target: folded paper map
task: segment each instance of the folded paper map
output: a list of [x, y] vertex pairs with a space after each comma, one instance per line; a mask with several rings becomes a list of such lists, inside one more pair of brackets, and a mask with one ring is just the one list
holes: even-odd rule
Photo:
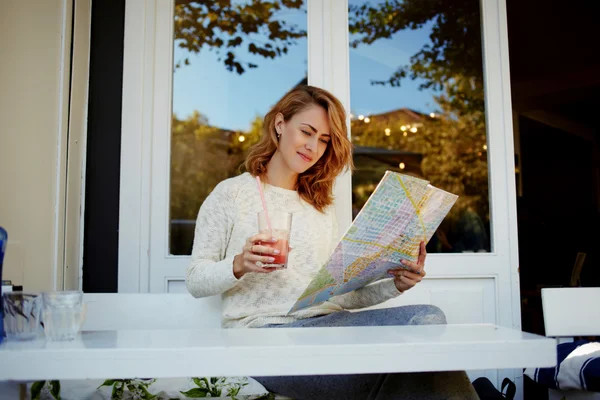
[[333, 251], [328, 260], [293, 306], [289, 313], [327, 301], [331, 297], [352, 291], [379, 280], [390, 277], [387, 272], [391, 268], [402, 267], [400, 260], [416, 261], [419, 253], [419, 245], [421, 241], [428, 242], [459, 196], [457, 196], [430, 185], [428, 181], [402, 174], [387, 171], [375, 190]]

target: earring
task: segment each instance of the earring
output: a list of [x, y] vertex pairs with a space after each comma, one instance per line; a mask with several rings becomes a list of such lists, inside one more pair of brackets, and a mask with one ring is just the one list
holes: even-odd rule
[[277, 133], [276, 134], [278, 139], [280, 139], [281, 135], [281, 133], [279, 129], [277, 129]]

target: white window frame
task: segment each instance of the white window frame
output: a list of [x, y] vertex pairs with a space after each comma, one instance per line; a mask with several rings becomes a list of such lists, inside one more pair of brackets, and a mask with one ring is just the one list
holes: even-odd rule
[[[150, 286], [150, 267], [156, 263], [169, 264], [174, 278], [180, 280], [188, 261], [189, 256], [173, 256], [168, 254], [169, 164], [172, 61], [164, 54], [173, 54], [172, 22], [173, 2], [169, 0], [128, 0], [126, 6], [121, 163], [119, 255], [119, 292], [155, 292], [166, 291], [168, 283]], [[496, 292], [503, 305], [496, 310], [497, 324], [520, 329], [520, 306], [518, 272], [517, 228], [512, 126], [505, 0], [481, 0], [481, 6], [487, 130], [492, 252], [471, 254], [431, 254], [428, 258], [428, 278], [461, 278], [468, 279], [493, 278], [496, 283]], [[308, 0], [308, 49], [309, 83], [329, 90], [339, 97], [346, 109], [350, 110], [350, 94], [347, 2], [342, 0]], [[342, 233], [351, 221], [351, 174], [344, 174], [338, 178], [335, 189], [337, 213]]]
[[73, 0], [73, 26], [65, 21], [68, 30], [73, 32], [72, 37], [71, 82], [69, 116], [69, 129], [67, 150], [65, 214], [65, 237], [64, 270], [62, 282], [58, 287], [67, 290], [80, 290], [83, 286], [83, 240], [85, 209], [85, 191], [88, 105], [91, 22], [91, 0]]

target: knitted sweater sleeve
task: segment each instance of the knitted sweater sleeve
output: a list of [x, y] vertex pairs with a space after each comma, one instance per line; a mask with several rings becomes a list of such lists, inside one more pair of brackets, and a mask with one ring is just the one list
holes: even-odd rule
[[[329, 302], [336, 304], [345, 309], [357, 309], [369, 307], [399, 296], [401, 293], [397, 288], [392, 278], [377, 281], [361, 288], [347, 293], [330, 298]], [[332, 240], [333, 246], [336, 246], [339, 240], [338, 226], [336, 217], [333, 214], [334, 223], [333, 236]]]
[[214, 189], [201, 206], [197, 218], [191, 260], [186, 273], [186, 285], [189, 292], [195, 297], [205, 297], [220, 294], [235, 286], [240, 281], [233, 275], [233, 255], [227, 257], [227, 248], [230, 238], [235, 218], [235, 194], [225, 188], [222, 183]]

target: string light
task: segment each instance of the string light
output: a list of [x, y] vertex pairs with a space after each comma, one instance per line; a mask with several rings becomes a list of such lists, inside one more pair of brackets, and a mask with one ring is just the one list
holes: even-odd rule
[[436, 114], [432, 112], [431, 114], [430, 112], [430, 117], [433, 118], [437, 117], [436, 116]]
[[487, 145], [484, 144], [483, 146], [483, 150], [487, 150]]
[[399, 165], [400, 170], [401, 169], [405, 169], [405, 165], [402, 161]]
[[369, 123], [370, 122], [370, 118], [369, 117], [365, 117], [364, 120], [365, 123]]
[[390, 136], [391, 134], [391, 129], [387, 128], [385, 130], [385, 134], [386, 136]]
[[405, 137], [409, 134], [406, 132], [407, 131], [403, 132], [403, 136]]
[[413, 133], [416, 133], [418, 129], [415, 127], [413, 127], [409, 130]]
[[364, 120], [365, 117], [363, 115], [359, 115], [358, 118], [360, 120]]
[[407, 129], [407, 127], [403, 125], [402, 124], [401, 129], [402, 131], [406, 131]]
[[245, 137], [243, 136], [239, 136], [238, 138], [239, 142], [243, 142], [245, 141]]

